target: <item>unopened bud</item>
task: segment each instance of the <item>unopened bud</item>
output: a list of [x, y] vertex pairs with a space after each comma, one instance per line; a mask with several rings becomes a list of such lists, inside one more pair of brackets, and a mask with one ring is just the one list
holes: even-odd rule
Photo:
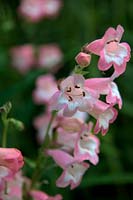
[[24, 125], [23, 122], [20, 121], [13, 118], [9, 118], [8, 121], [12, 124], [14, 125], [17, 130], [22, 131], [24, 129]]
[[12, 106], [11, 102], [9, 102], [5, 103], [1, 108], [0, 106], [0, 112], [2, 113], [6, 113], [7, 115], [10, 111], [12, 107]]
[[91, 55], [89, 54], [83, 53], [85, 52], [80, 52], [75, 58], [76, 62], [82, 67], [87, 67], [90, 63], [91, 59]]

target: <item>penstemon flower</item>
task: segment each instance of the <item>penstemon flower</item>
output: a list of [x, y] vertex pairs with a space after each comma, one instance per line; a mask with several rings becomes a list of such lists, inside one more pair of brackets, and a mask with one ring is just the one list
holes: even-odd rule
[[117, 111], [116, 109], [105, 103], [99, 100], [95, 106], [90, 112], [91, 115], [96, 119], [97, 119], [97, 121], [94, 129], [94, 133], [97, 133], [101, 131], [104, 136], [107, 132], [109, 128], [109, 124], [114, 122], [117, 117], [118, 112]]
[[65, 187], [69, 185], [70, 185], [70, 188], [73, 189], [79, 185], [81, 181], [82, 177], [87, 169], [88, 169], [89, 166], [90, 165], [84, 162], [80, 162], [77, 157], [77, 159], [76, 159], [69, 154], [63, 151], [56, 149], [58, 150], [54, 149], [56, 150], [47, 150], [47, 154], [51, 156], [54, 160], [63, 170], [63, 171], [60, 177], [57, 179], [56, 184], [59, 187]]
[[[38, 156], [35, 164], [31, 159], [24, 159], [33, 170], [32, 179], [24, 177], [19, 172], [24, 163], [22, 154], [18, 149], [12, 148], [6, 148], [7, 130], [10, 122], [17, 127], [21, 123], [13, 118], [7, 118], [12, 105], [8, 103], [0, 108], [2, 118], [3, 127], [2, 148], [0, 148], [0, 200], [19, 200], [31, 198], [34, 200], [62, 200], [62, 196], [59, 194], [51, 196], [44, 192], [40, 191], [40, 186], [45, 182], [38, 182], [42, 179], [41, 175], [44, 164], [49, 171], [49, 165], [48, 156], [52, 157], [55, 162], [63, 171], [56, 181], [56, 186], [63, 188], [68, 186], [72, 189], [76, 188], [81, 182], [83, 176], [87, 170], [91, 165], [95, 165], [99, 164], [100, 140], [95, 134], [101, 132], [102, 136], [108, 132], [110, 124], [116, 120], [118, 114], [118, 110], [122, 108], [122, 99], [117, 84], [113, 81], [126, 70], [126, 65], [130, 58], [130, 46], [126, 43], [120, 43], [124, 30], [122, 26], [118, 25], [116, 29], [110, 27], [105, 33], [103, 37], [84, 46], [81, 51], [75, 58], [77, 64], [73, 73], [61, 81], [58, 85], [53, 75], [49, 74], [42, 75], [37, 78], [36, 87], [32, 94], [34, 102], [45, 106], [45, 112], [41, 115], [34, 119], [33, 125], [37, 131], [37, 137], [38, 141], [41, 146], [38, 152]], [[51, 17], [56, 15], [61, 6], [61, 0], [38, 0], [22, 0], [19, 8], [22, 14], [30, 21], [37, 21], [44, 17]], [[39, 47], [38, 56], [38, 61], [39, 67], [44, 68], [52, 72], [57, 72], [62, 61], [63, 55], [60, 49], [57, 45], [52, 44], [50, 45], [44, 45]], [[23, 73], [28, 72], [35, 62], [34, 57], [34, 51], [31, 45], [25, 45], [11, 49], [11, 54], [13, 58], [13, 65]], [[91, 55], [92, 53], [100, 56], [98, 63], [98, 68], [102, 71], [106, 71], [113, 65], [114, 71], [111, 77], [103, 78], [87, 78], [87, 67], [90, 63], [92, 58]], [[89, 117], [93, 117], [96, 121], [92, 122]]]
[[113, 106], [117, 104], [118, 104], [120, 110], [122, 107], [122, 99], [120, 94], [116, 83], [111, 80], [113, 79], [109, 78], [89, 78], [91, 79], [86, 79], [85, 82], [85, 86], [91, 89], [91, 90], [98, 91], [96, 92], [100, 95], [106, 95], [106, 103], [108, 103]]
[[89, 126], [83, 126], [81, 131], [80, 131], [76, 140], [75, 148], [74, 149], [74, 153], [75, 157], [77, 157], [81, 159], [81, 161], [88, 160], [93, 164], [96, 165], [98, 163], [99, 159], [97, 154], [99, 153], [99, 149], [100, 143], [99, 139], [94, 135], [93, 135], [91, 131], [92, 131], [93, 122], [92, 124], [91, 122], [87, 125]]
[[81, 130], [82, 126], [84, 125], [84, 121], [82, 121], [73, 117], [69, 118], [63, 117], [60, 121], [58, 125], [56, 130], [57, 134], [56, 142], [59, 146], [60, 144], [60, 148], [68, 152], [69, 152], [73, 151], [75, 146], [76, 140], [78, 136], [78, 134]]
[[[5, 182], [3, 182], [3, 188], [0, 193], [0, 197], [2, 197], [2, 200], [22, 200], [23, 198], [22, 199], [23, 195], [23, 191], [24, 177], [23, 178], [21, 172], [17, 172], [19, 173], [16, 173], [14, 177], [12, 179], [8, 179], [8, 180], [5, 185]], [[5, 191], [5, 186], [6, 188], [6, 194]]]
[[69, 117], [75, 114], [77, 110], [80, 111], [84, 112], [89, 109], [91, 110], [98, 98], [98, 95], [95, 94], [91, 91], [87, 90], [87, 89], [85, 86], [85, 80], [83, 76], [81, 75], [73, 74], [75, 75], [70, 76], [61, 82], [59, 88], [60, 86], [60, 90], [55, 93], [51, 98], [50, 105], [51, 105], [51, 109], [58, 110], [63, 109], [63, 115]]
[[18, 149], [12, 148], [0, 148], [0, 166], [6, 167], [6, 168], [12, 172], [12, 174], [15, 174], [24, 164], [23, 157], [21, 153]]
[[114, 68], [114, 73], [112, 77], [113, 79], [118, 76], [125, 72], [126, 68], [126, 64], [130, 59], [130, 46], [126, 43], [124, 42], [120, 43], [124, 30], [122, 26], [120, 25], [118, 25], [116, 29], [115, 31], [115, 29], [111, 27], [107, 29], [107, 30], [102, 38], [94, 41], [86, 46], [85, 49], [87, 51], [100, 56], [99, 63], [98, 61], [98, 66], [99, 70], [104, 71], [108, 70], [113, 64]]
[[[100, 92], [93, 83], [92, 86], [87, 83], [82, 75], [78, 75], [74, 74], [76, 75], [70, 76], [60, 83], [60, 91], [57, 91], [51, 98], [50, 104], [52, 109], [58, 110], [63, 109], [63, 115], [69, 117], [74, 115], [77, 111], [78, 110], [83, 112], [87, 112], [91, 115], [96, 119], [97, 119], [97, 123], [94, 131], [98, 133], [101, 129], [104, 135], [107, 131], [109, 127], [109, 123], [113, 123], [116, 118], [117, 114], [117, 110], [110, 105], [100, 100], [99, 101], [100, 93]], [[104, 89], [104, 93], [105, 91], [104, 86], [102, 85], [100, 89]], [[97, 81], [98, 83], [98, 78], [93, 81]], [[111, 101], [111, 97], [107, 99]], [[93, 82], [92, 79], [91, 82]]]

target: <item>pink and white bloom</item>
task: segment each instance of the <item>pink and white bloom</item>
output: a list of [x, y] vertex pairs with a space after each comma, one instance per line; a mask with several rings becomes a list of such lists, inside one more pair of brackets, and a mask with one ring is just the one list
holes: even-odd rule
[[0, 166], [6, 167], [7, 168], [14, 174], [21, 168], [22, 168], [24, 164], [23, 157], [21, 153], [18, 149], [12, 148], [0, 148]]
[[48, 75], [42, 75], [37, 78], [36, 83], [36, 87], [34, 91], [33, 92], [33, 99], [35, 103], [39, 104], [43, 104], [47, 103], [48, 105], [49, 101], [49, 100], [54, 93], [58, 90], [57, 88], [57, 84], [54, 78], [51, 74], [46, 74]]
[[52, 157], [57, 164], [58, 165], [64, 170], [60, 177], [57, 179], [56, 184], [58, 187], [62, 187], [63, 188], [68, 186], [69, 184], [70, 186], [70, 188], [73, 189], [77, 187], [80, 184], [82, 177], [88, 168], [89, 166], [88, 164], [84, 162], [80, 162], [73, 157], [69, 154], [63, 151], [54, 149], [56, 150], [49, 150], [48, 149], [47, 154]]
[[[10, 180], [6, 181], [6, 185], [4, 182], [3, 185], [3, 189], [0, 193], [0, 198], [1, 196], [2, 200], [22, 200], [23, 198], [23, 187], [24, 179], [21, 174], [22, 173], [17, 173], [13, 179], [8, 179]], [[5, 186], [6, 188], [6, 194], [5, 191]]]
[[81, 129], [84, 124], [84, 122], [78, 119], [74, 118], [68, 118], [64, 117], [59, 121], [58, 126], [56, 130], [57, 134], [56, 140], [57, 144], [61, 145], [61, 149], [65, 149], [63, 150], [70, 152], [74, 150], [75, 145], [78, 135], [78, 134], [81, 130]]
[[91, 55], [83, 52], [80, 52], [75, 58], [76, 62], [82, 67], [86, 67], [90, 64], [91, 60]]
[[30, 195], [33, 199], [34, 200], [62, 200], [62, 196], [59, 194], [58, 194], [54, 196], [50, 196], [46, 193], [38, 190], [32, 190], [31, 192], [30, 190]]
[[96, 40], [89, 44], [85, 47], [86, 51], [93, 53], [100, 56], [99, 63], [98, 61], [98, 66], [99, 70], [104, 71], [108, 70], [113, 64], [114, 67], [114, 74], [112, 75], [112, 79], [116, 78], [117, 77], [121, 74], [125, 72], [126, 68], [126, 63], [129, 61], [130, 57], [130, 46], [126, 43], [124, 42], [120, 43], [124, 30], [122, 26], [120, 25], [118, 25], [115, 31], [114, 27], [113, 29], [112, 27], [108, 28], [104, 35], [101, 39]]
[[63, 54], [60, 48], [57, 44], [46, 44], [48, 45], [44, 45], [39, 48], [38, 57], [38, 63], [41, 68], [44, 68], [48, 70], [53, 71], [53, 72], [58, 70], [61, 65], [63, 58]]
[[20, 73], [24, 74], [28, 72], [33, 66], [35, 63], [34, 54], [34, 50], [32, 45], [28, 44], [26, 45], [18, 46], [11, 48], [10, 54], [11, 54], [12, 63], [13, 67], [15, 67]]
[[117, 117], [118, 112], [117, 111], [117, 110], [108, 104], [105, 103], [99, 100], [97, 102], [91, 111], [88, 112], [97, 120], [94, 130], [94, 133], [97, 133], [101, 131], [101, 132], [104, 136], [107, 132], [109, 128], [109, 124], [113, 123]]
[[100, 142], [98, 138], [91, 133], [92, 129], [93, 123], [90, 122], [88, 125], [89, 126], [83, 126], [83, 128], [82, 129], [78, 135], [75, 146], [74, 151], [74, 156], [79, 158], [82, 160], [80, 161], [89, 160], [92, 164], [96, 165], [98, 163], [99, 159], [98, 157], [99, 149]]
[[43, 8], [44, 16], [45, 17], [50, 18], [57, 17], [62, 6], [62, 1], [60, 0], [44, 0]]
[[111, 80], [113, 79], [109, 78], [89, 78], [91, 79], [86, 79], [85, 82], [85, 86], [90, 89], [95, 91], [99, 94], [102, 95], [106, 95], [106, 102], [113, 106], [117, 104], [118, 104], [120, 110], [122, 107], [122, 99], [120, 94], [116, 83]]
[[63, 109], [63, 115], [69, 117], [70, 117], [75, 114], [77, 110], [80, 111], [85, 112], [90, 109], [91, 110], [98, 98], [98, 96], [94, 91], [92, 92], [85, 87], [85, 80], [83, 76], [81, 75], [76, 74], [71, 76], [70, 76], [64, 80], [60, 83], [60, 90], [54, 94], [51, 98], [50, 105], [51, 105], [51, 109], [55, 110], [59, 110]]
[[120, 94], [116, 83], [115, 82], [111, 82], [110, 85], [109, 91], [107, 97], [106, 95], [106, 99], [107, 103], [114, 105], [117, 103], [119, 107], [120, 110], [122, 107], [122, 99]]
[[28, 21], [33, 22], [37, 22], [41, 20], [44, 16], [44, 8], [43, 8], [45, 4], [44, 1], [45, 0], [21, 0], [20, 6], [19, 6], [18, 10], [19, 14], [23, 17]]
[[[87, 83], [82, 75], [75, 75], [77, 74], [70, 76], [61, 82], [60, 86], [60, 90], [54, 94], [51, 98], [50, 105], [51, 105], [51, 109], [56, 110], [63, 110], [63, 115], [69, 117], [70, 117], [75, 114], [77, 110], [84, 112], [88, 112], [91, 115], [96, 119], [97, 119], [97, 123], [95, 129], [94, 129], [97, 133], [101, 130], [103, 135], [107, 132], [110, 123], [113, 123], [116, 118], [117, 114], [117, 110], [116, 109], [112, 107], [112, 102], [113, 102], [113, 104], [113, 105], [118, 102], [114, 102], [112, 101], [116, 101], [117, 99], [111, 96], [109, 98], [109, 95], [107, 99], [111, 104], [110, 106], [109, 104], [97, 99], [100, 97], [100, 93], [105, 93], [105, 89], [107, 84], [106, 82], [100, 86], [100, 91], [96, 88], [95, 87], [95, 81], [92, 80], [92, 86], [90, 87], [88, 83]], [[111, 82], [107, 80], [108, 84]], [[101, 80], [101, 84], [102, 82], [104, 80]], [[97, 78], [96, 81], [98, 80]], [[94, 88], [93, 86], [94, 83]]]

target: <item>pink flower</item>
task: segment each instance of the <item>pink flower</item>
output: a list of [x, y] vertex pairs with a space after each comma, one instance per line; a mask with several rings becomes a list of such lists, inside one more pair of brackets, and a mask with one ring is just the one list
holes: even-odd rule
[[44, 192], [37, 190], [33, 190], [30, 192], [30, 196], [34, 199], [32, 200], [62, 200], [62, 196], [59, 194], [58, 194], [55, 196], [54, 197], [50, 196]]
[[89, 166], [88, 164], [84, 162], [80, 162], [73, 157], [67, 153], [63, 151], [59, 150], [48, 150], [47, 152], [54, 160], [57, 164], [58, 165], [64, 170], [60, 177], [57, 179], [56, 184], [58, 187], [62, 187], [63, 188], [69, 185], [70, 185], [70, 188], [73, 189], [79, 185], [81, 181], [83, 175], [88, 168]]
[[99, 63], [98, 61], [98, 66], [99, 70], [104, 71], [108, 70], [113, 64], [114, 68], [114, 73], [112, 76], [113, 79], [117, 77], [125, 71], [126, 67], [126, 63], [129, 61], [130, 57], [130, 46], [126, 43], [120, 43], [124, 30], [122, 26], [118, 25], [116, 29], [115, 31], [115, 29], [111, 27], [107, 29], [107, 30], [102, 38], [95, 41], [94, 41], [86, 46], [86, 51], [88, 51], [100, 56]]
[[95, 129], [94, 129], [97, 133], [101, 130], [103, 135], [107, 132], [110, 123], [113, 123], [117, 116], [117, 110], [111, 106], [118, 102], [118, 98], [117, 100], [115, 92], [113, 97], [112, 89], [109, 90], [112, 92], [110, 92], [107, 97], [107, 101], [111, 104], [110, 105], [98, 99], [99, 98], [101, 93], [105, 93], [105, 89], [107, 90], [109, 82], [110, 84], [112, 80], [108, 78], [106, 81], [100, 80], [100, 84], [97, 89], [94, 81], [98, 82], [98, 79], [92, 80], [89, 86], [89, 80], [87, 83], [85, 80], [83, 76], [81, 75], [72, 75], [74, 76], [70, 76], [60, 83], [60, 91], [57, 92], [52, 96], [50, 101], [51, 109], [56, 110], [63, 110], [63, 115], [69, 117], [75, 114], [77, 110], [84, 112], [88, 112], [91, 115], [96, 119], [97, 119], [97, 123]]
[[97, 121], [94, 129], [94, 133], [98, 133], [100, 130], [103, 135], [105, 135], [106, 134], [109, 128], [109, 124], [114, 122], [117, 117], [118, 112], [117, 111], [117, 110], [108, 104], [105, 103], [99, 100], [95, 105], [92, 110], [89, 111], [89, 114], [93, 116], [93, 117], [98, 120]]
[[41, 20], [44, 16], [44, 0], [21, 0], [21, 3], [18, 9], [19, 14], [23, 17], [28, 21], [33, 22], [37, 22]]
[[61, 149], [65, 149], [64, 150], [69, 152], [73, 151], [78, 135], [78, 134], [81, 130], [82, 126], [83, 126], [84, 122], [78, 119], [74, 118], [64, 118], [66, 117], [62, 118], [63, 119], [59, 121], [56, 131], [57, 133], [57, 138], [56, 140], [57, 144], [61, 145]]
[[106, 98], [107, 103], [114, 105], [117, 103], [118, 103], [119, 107], [120, 110], [122, 107], [122, 101], [121, 96], [118, 89], [117, 84], [115, 82], [111, 82], [110, 84], [110, 88], [108, 94]]
[[90, 109], [90, 111], [97, 100], [98, 96], [99, 95], [94, 94], [94, 90], [93, 92], [87, 90], [87, 88], [85, 88], [85, 80], [83, 76], [81, 75], [75, 75], [77, 74], [70, 76], [64, 80], [60, 83], [60, 91], [56, 92], [51, 98], [50, 105], [51, 105], [51, 109], [55, 110], [59, 110], [63, 109], [63, 115], [65, 116], [69, 116], [69, 117], [75, 114], [77, 110], [84, 112], [85, 112]]
[[[6, 185], [4, 182], [3, 186], [3, 190], [0, 193], [1, 196], [0, 197], [2, 197], [3, 200], [22, 200], [23, 192], [23, 186], [24, 180], [21, 174], [22, 173], [17, 173], [13, 179], [6, 181]], [[5, 186], [6, 188], [6, 194], [5, 191]]]
[[83, 127], [79, 134], [78, 135], [76, 142], [75, 149], [74, 148], [74, 153], [75, 157], [77, 157], [81, 159], [81, 161], [85, 160], [89, 160], [92, 164], [96, 165], [98, 163], [99, 159], [97, 154], [99, 153], [99, 148], [100, 142], [98, 138], [91, 133], [93, 124], [90, 122], [88, 126], [83, 126]]
[[45, 75], [43, 75], [38, 77], [36, 81], [36, 88], [33, 92], [33, 99], [35, 103], [40, 104], [49, 103], [49, 100], [52, 95], [58, 90], [57, 87], [56, 81], [55, 80], [53, 76], [49, 74]]
[[58, 127], [63, 129], [64, 131], [72, 133], [79, 132], [81, 131], [82, 125], [85, 123], [83, 121], [74, 117], [62, 117], [58, 123]]
[[75, 58], [76, 62], [82, 67], [87, 67], [90, 63], [91, 59], [91, 55], [89, 54], [83, 53], [85, 52], [80, 52]]
[[62, 1], [60, 0], [44, 0], [43, 8], [44, 16], [45, 17], [50, 18], [58, 16], [60, 10], [62, 6]]
[[34, 57], [34, 50], [32, 46], [33, 45], [23, 45], [21, 46], [17, 46], [12, 48], [11, 51], [12, 64], [20, 73], [24, 74], [26, 73], [31, 69], [35, 62]]
[[39, 51], [38, 55], [39, 54], [38, 62], [40, 67], [45, 68], [51, 71], [54, 71], [52, 72], [59, 70], [57, 69], [61, 66], [62, 58], [63, 60], [63, 55], [61, 50], [58, 45], [54, 44], [47, 44], [49, 45], [44, 45], [40, 47]]
[[85, 82], [85, 86], [90, 89], [95, 91], [99, 94], [102, 95], [106, 95], [106, 102], [113, 106], [117, 104], [119, 105], [119, 109], [121, 109], [122, 105], [122, 101], [121, 96], [120, 94], [116, 83], [111, 80], [113, 79], [107, 78], [89, 78], [91, 79], [86, 79]]
[[24, 165], [23, 157], [21, 153], [18, 149], [12, 148], [0, 148], [0, 166], [2, 166], [8, 168], [13, 174], [17, 172], [21, 167], [22, 169], [23, 163]]

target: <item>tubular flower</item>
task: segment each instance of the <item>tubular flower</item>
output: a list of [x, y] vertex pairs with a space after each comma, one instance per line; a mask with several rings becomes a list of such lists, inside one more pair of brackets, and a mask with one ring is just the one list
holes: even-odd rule
[[81, 75], [75, 75], [77, 74], [70, 76], [64, 80], [60, 83], [60, 90], [54, 94], [51, 98], [50, 105], [51, 105], [51, 109], [56, 110], [64, 109], [63, 110], [63, 115], [69, 117], [75, 114], [77, 110], [84, 112], [89, 109], [91, 110], [98, 97], [92, 92], [87, 90], [84, 85], [85, 81], [84, 77]]
[[112, 27], [108, 28], [104, 35], [101, 39], [96, 40], [89, 44], [85, 47], [86, 51], [93, 53], [100, 56], [99, 63], [98, 61], [98, 66], [99, 70], [104, 71], [108, 70], [113, 64], [114, 68], [114, 73], [112, 76], [113, 79], [117, 77], [121, 74], [125, 72], [126, 67], [126, 63], [129, 61], [130, 57], [130, 46], [126, 43], [124, 42], [120, 43], [124, 30], [122, 26], [120, 25], [118, 25], [115, 31], [114, 27], [113, 29]]
[[84, 162], [80, 162], [73, 157], [67, 153], [63, 151], [59, 150], [47, 150], [47, 154], [51, 156], [57, 164], [58, 165], [64, 170], [59, 178], [57, 179], [56, 184], [58, 187], [62, 187], [63, 188], [68, 186], [69, 184], [70, 186], [70, 188], [73, 189], [79, 185], [81, 181], [83, 175], [88, 168], [89, 166], [88, 164]]
[[81, 161], [85, 160], [89, 160], [92, 164], [96, 165], [98, 163], [99, 159], [97, 154], [99, 153], [99, 148], [100, 142], [98, 138], [91, 133], [93, 124], [90, 122], [88, 126], [84, 126], [81, 131], [78, 135], [78, 136], [75, 147], [74, 152], [75, 157], [81, 158]]
[[94, 133], [97, 133], [101, 131], [101, 132], [104, 136], [107, 132], [109, 128], [109, 124], [114, 122], [117, 117], [117, 115], [118, 113], [116, 109], [110, 106], [110, 105], [103, 102], [99, 100], [95, 106], [90, 112], [90, 113], [97, 121], [94, 129]]
[[12, 148], [0, 148], [0, 166], [2, 166], [8, 168], [13, 174], [17, 172], [21, 167], [22, 169], [23, 163], [24, 165], [23, 157], [21, 153], [18, 149]]
[[90, 89], [95, 91], [100, 95], [106, 95], [106, 102], [113, 106], [117, 104], [118, 104], [120, 110], [122, 107], [122, 101], [121, 96], [118, 89], [117, 84], [114, 82], [113, 82], [111, 78], [89, 78], [91, 79], [86, 79], [85, 82], [85, 86]]
[[56, 132], [57, 130], [57, 136], [56, 140], [57, 144], [61, 145], [61, 149], [63, 149], [70, 152], [73, 151], [77, 137], [78, 137], [78, 134], [81, 130], [81, 128], [83, 125], [84, 124], [83, 121], [80, 120], [75, 118], [65, 118], [65, 117], [59, 122]]
[[[18, 173], [16, 173], [14, 178], [13, 179], [9, 179], [6, 183], [6, 185], [4, 181], [3, 183], [3, 189], [0, 193], [1, 196], [0, 197], [2, 197], [2, 200], [22, 200], [23, 198], [22, 199], [23, 194], [21, 193], [23, 193], [23, 189], [24, 179], [21, 174], [20, 172]], [[6, 194], [5, 191], [5, 186], [6, 188]]]

